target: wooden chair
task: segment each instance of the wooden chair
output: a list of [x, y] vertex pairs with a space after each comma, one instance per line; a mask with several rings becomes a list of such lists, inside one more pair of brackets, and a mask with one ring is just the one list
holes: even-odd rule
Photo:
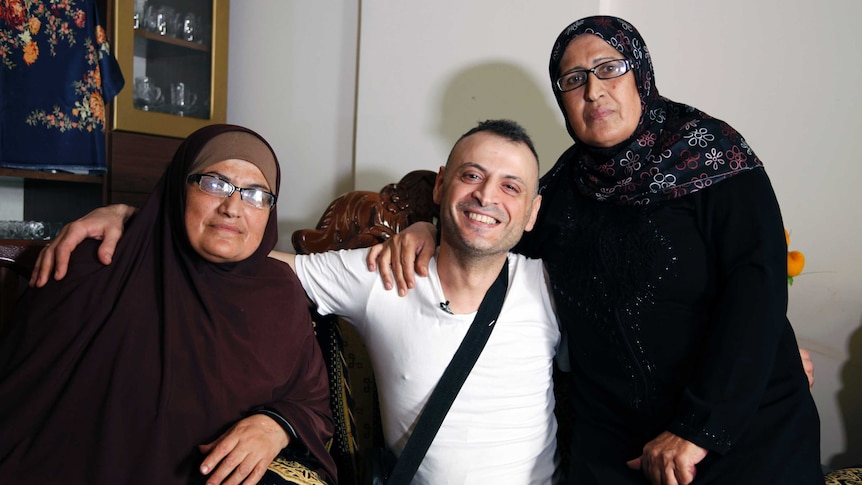
[[[367, 354], [358, 336], [349, 324], [343, 324], [336, 317], [314, 315], [314, 318], [317, 334], [330, 374], [332, 409], [336, 424], [336, 430], [331, 452], [337, 463], [340, 483], [344, 485], [361, 484], [364, 464], [361, 451], [383, 443], [374, 382]], [[387, 185], [379, 192], [355, 191], [342, 195], [329, 205], [315, 228], [296, 231], [291, 239], [298, 254], [367, 247], [384, 241], [414, 222], [436, 220], [439, 210], [434, 204], [432, 195], [436, 174], [430, 171], [421, 170], [408, 173], [399, 182]]]
[[0, 239], [0, 330], [11, 317], [16, 303], [27, 284], [39, 253], [48, 241], [40, 240]]

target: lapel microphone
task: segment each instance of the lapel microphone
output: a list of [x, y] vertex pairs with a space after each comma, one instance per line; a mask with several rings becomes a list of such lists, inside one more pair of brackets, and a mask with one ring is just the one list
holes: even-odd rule
[[453, 314], [454, 315], [453, 311], [452, 311], [449, 306], [449, 302], [448, 300], [444, 302], [440, 302], [440, 308], [445, 312], [449, 314]]

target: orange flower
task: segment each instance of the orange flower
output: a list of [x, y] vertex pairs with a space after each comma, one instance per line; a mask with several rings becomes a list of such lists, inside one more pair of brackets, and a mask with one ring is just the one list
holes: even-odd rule
[[805, 261], [804, 255], [799, 251], [789, 251], [787, 256], [788, 264], [788, 277], [792, 278], [801, 274], [804, 267]]
[[39, 32], [41, 25], [41, 21], [36, 17], [31, 17], [28, 22], [28, 26], [31, 33], [31, 34], [35, 35]]
[[38, 45], [34, 42], [31, 41], [23, 46], [24, 55], [23, 57], [26, 64], [31, 66], [38, 58], [39, 52]]
[[97, 92], [91, 93], [89, 102], [91, 111], [94, 117], [99, 121], [104, 122], [104, 102], [102, 96]]
[[[793, 278], [801, 274], [803, 270], [805, 262], [805, 258], [803, 253], [799, 251], [788, 251], [787, 256], [787, 271], [788, 283], [792, 286]], [[790, 244], [790, 237], [789, 233], [785, 228], [785, 237], [788, 248]]]
[[106, 35], [105, 31], [102, 27], [101, 25], [97, 25], [96, 28], [96, 40], [98, 44], [103, 44], [106, 40]]

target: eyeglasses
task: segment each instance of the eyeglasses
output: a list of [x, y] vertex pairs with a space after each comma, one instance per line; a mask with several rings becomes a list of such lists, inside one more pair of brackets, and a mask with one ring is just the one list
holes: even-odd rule
[[190, 174], [187, 179], [187, 183], [197, 183], [201, 191], [207, 194], [222, 198], [229, 198], [235, 191], [239, 191], [241, 200], [252, 207], [269, 210], [275, 205], [277, 197], [271, 193], [259, 188], [248, 188], [238, 187], [214, 175], [204, 174]]
[[627, 59], [619, 59], [603, 62], [590, 69], [578, 69], [567, 72], [557, 79], [555, 83], [560, 92], [567, 92], [579, 88], [587, 83], [589, 73], [593, 73], [598, 79], [606, 80], [622, 76], [629, 71], [632, 67], [631, 61]]

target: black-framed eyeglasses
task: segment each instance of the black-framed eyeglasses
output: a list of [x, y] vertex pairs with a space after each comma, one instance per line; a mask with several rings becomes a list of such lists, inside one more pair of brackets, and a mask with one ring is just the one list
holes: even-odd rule
[[273, 194], [260, 188], [248, 188], [238, 187], [223, 179], [215, 175], [207, 174], [190, 174], [187, 179], [187, 183], [197, 183], [201, 191], [207, 194], [222, 198], [228, 198], [237, 190], [240, 194], [241, 200], [252, 207], [269, 210], [276, 204], [277, 197]]
[[576, 69], [563, 74], [555, 83], [557, 88], [561, 92], [567, 92], [579, 88], [587, 83], [589, 73], [593, 73], [598, 79], [604, 80], [619, 77], [623, 75], [633, 68], [630, 60], [626, 59], [618, 59], [603, 62], [590, 69]]

